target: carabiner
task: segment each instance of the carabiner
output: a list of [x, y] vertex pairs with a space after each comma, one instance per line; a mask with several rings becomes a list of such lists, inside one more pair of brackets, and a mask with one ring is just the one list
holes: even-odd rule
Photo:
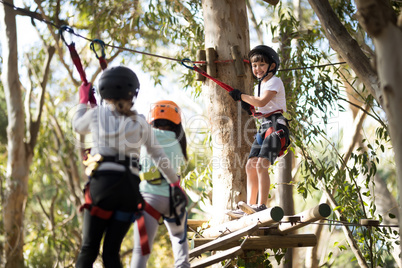
[[[97, 59], [101, 58], [105, 58], [106, 54], [105, 53], [105, 44], [102, 40], [98, 39], [94, 39], [94, 41], [93, 39], [90, 45], [91, 50], [95, 53]], [[97, 43], [99, 44], [101, 48], [100, 53], [101, 51], [101, 56], [98, 56], [97, 51], [96, 53], [95, 45], [93, 44]]]
[[64, 30], [65, 31], [70, 33], [70, 35], [71, 35], [75, 34], [73, 29], [70, 27], [66, 25], [64, 25], [60, 27], [59, 32], [60, 35], [62, 40], [67, 46], [75, 44], [74, 43], [72, 40], [70, 44], [67, 44], [67, 43], [63, 35]]
[[[181, 60], [181, 64], [187, 68], [192, 69], [190, 70], [194, 70], [194, 67], [195, 65], [190, 59], [186, 58]], [[193, 66], [193, 67], [187, 65], [183, 62], [188, 62], [194, 65]]]

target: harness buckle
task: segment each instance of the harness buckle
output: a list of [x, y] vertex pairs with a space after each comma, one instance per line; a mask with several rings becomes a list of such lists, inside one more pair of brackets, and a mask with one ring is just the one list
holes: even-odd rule
[[149, 183], [153, 185], [160, 185], [162, 182], [163, 177], [162, 175], [156, 167], [152, 167], [148, 172], [144, 172], [139, 174], [139, 176], [141, 180], [145, 180]]
[[86, 166], [85, 173], [88, 176], [92, 176], [94, 172], [99, 166], [100, 162], [104, 161], [103, 160], [103, 156], [99, 154], [96, 154], [93, 156], [89, 154], [87, 154], [87, 159], [83, 161], [83, 164]]

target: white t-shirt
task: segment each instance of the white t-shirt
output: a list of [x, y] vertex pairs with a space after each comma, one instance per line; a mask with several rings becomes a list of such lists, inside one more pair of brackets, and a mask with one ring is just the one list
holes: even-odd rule
[[[272, 100], [268, 102], [265, 106], [261, 107], [255, 107], [257, 111], [262, 113], [264, 114], [268, 114], [273, 112], [277, 110], [283, 110], [283, 112], [286, 112], [286, 102], [285, 89], [282, 81], [279, 77], [273, 76], [266, 82], [262, 82], [261, 84], [260, 95], [261, 97], [265, 91], [273, 91], [277, 92], [277, 93]], [[254, 95], [258, 97], [258, 83], [255, 87], [254, 91]]]

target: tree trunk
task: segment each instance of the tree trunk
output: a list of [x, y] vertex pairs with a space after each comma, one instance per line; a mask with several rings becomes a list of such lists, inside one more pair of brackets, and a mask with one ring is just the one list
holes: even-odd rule
[[[285, 215], [295, 215], [293, 192], [293, 185], [290, 184], [292, 180], [292, 167], [294, 155], [290, 149], [285, 156], [279, 159], [278, 166], [278, 183], [279, 205], [284, 211]], [[287, 20], [284, 20], [279, 23], [283, 24], [281, 33], [280, 34], [281, 38], [280, 49], [282, 58], [281, 63], [282, 68], [287, 68], [289, 64], [288, 63], [291, 56], [291, 44], [292, 40], [291, 33], [288, 33]], [[282, 81], [283, 81], [285, 88], [287, 100], [293, 99], [292, 82], [292, 75], [280, 73]], [[280, 267], [287, 268], [291, 268], [293, 265], [293, 256], [295, 252], [292, 248], [288, 248], [285, 255], [286, 262], [281, 263]], [[294, 107], [293, 105], [288, 102], [286, 107]]]
[[[401, 66], [402, 62], [402, 52], [400, 48], [402, 47], [402, 25], [397, 25], [397, 18], [388, 1], [360, 0], [356, 0], [356, 5], [358, 9], [358, 19], [368, 33], [373, 39], [376, 50], [376, 66], [380, 83], [380, 89], [383, 95], [383, 107], [388, 117], [390, 135], [395, 154], [395, 162], [399, 193], [402, 191], [402, 126], [399, 119], [402, 118], [402, 110], [401, 106], [402, 100], [402, 70]], [[399, 200], [399, 209], [401, 209], [401, 200]], [[402, 226], [400, 226], [399, 233], [402, 233]], [[401, 210], [398, 216], [402, 217]], [[401, 217], [398, 222], [401, 222]], [[402, 237], [399, 241], [402, 242]]]
[[[225, 220], [224, 210], [235, 208], [238, 201], [246, 199], [246, 180], [245, 165], [251, 144], [253, 140], [253, 134], [249, 129], [255, 129], [254, 119], [248, 116], [240, 107], [240, 103], [236, 103], [225, 90], [208, 78], [203, 87], [203, 93], [206, 100], [211, 126], [213, 154], [213, 193], [212, 202], [215, 209], [213, 220], [217, 223]], [[202, 4], [205, 21], [205, 49], [212, 48], [216, 50], [218, 60], [225, 60], [232, 59], [231, 52], [231, 46], [239, 46], [240, 53], [245, 59], [249, 49], [249, 35], [246, 2], [241, 0], [231, 1], [202, 0]], [[217, 79], [248, 94], [252, 93], [252, 85], [251, 74], [246, 63], [245, 65], [247, 76], [237, 77], [233, 63], [217, 63]]]
[[[400, 217], [399, 212], [397, 200], [393, 197], [391, 193], [388, 189], [385, 181], [377, 175], [375, 175], [374, 178], [375, 189], [372, 191], [375, 195], [376, 214], [382, 215], [383, 219], [382, 224], [389, 225], [399, 225], [399, 221]], [[401, 248], [396, 246], [395, 245], [392, 249], [391, 253], [397, 265], [397, 267], [401, 267], [401, 259], [400, 261]], [[399, 232], [398, 227], [391, 227], [392, 231]], [[391, 218], [388, 214], [393, 214], [396, 218]]]
[[[8, 158], [4, 202], [3, 206], [4, 220], [5, 247], [6, 263], [5, 267], [15, 268], [24, 267], [23, 255], [24, 235], [24, 213], [28, 190], [28, 180], [29, 168], [32, 157], [32, 152], [28, 152], [26, 144], [24, 143], [25, 127], [25, 123], [21, 89], [18, 70], [16, 22], [14, 11], [9, 7], [5, 5], [1, 5], [0, 15], [2, 27], [2, 36], [1, 34], [3, 65], [2, 80], [4, 88], [8, 111], [8, 126], [7, 130], [8, 140]], [[9, 4], [13, 4], [13, 1], [8, 1]]]

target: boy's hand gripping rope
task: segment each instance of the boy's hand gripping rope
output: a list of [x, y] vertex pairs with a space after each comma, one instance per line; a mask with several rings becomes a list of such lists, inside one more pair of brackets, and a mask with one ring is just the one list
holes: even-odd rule
[[[216, 83], [228, 92], [230, 92], [234, 90], [234, 88], [211, 76], [206, 72], [195, 65], [190, 59], [186, 58], [181, 61], [182, 65], [189, 69], [193, 70], [210, 79]], [[264, 117], [262, 113], [258, 112], [256, 112], [254, 106], [250, 105], [249, 111], [250, 110], [252, 116], [256, 118], [260, 118]], [[248, 108], [248, 105], [245, 105], [243, 101], [242, 104], [242, 108]], [[189, 63], [194, 65], [190, 66], [185, 63]]]

